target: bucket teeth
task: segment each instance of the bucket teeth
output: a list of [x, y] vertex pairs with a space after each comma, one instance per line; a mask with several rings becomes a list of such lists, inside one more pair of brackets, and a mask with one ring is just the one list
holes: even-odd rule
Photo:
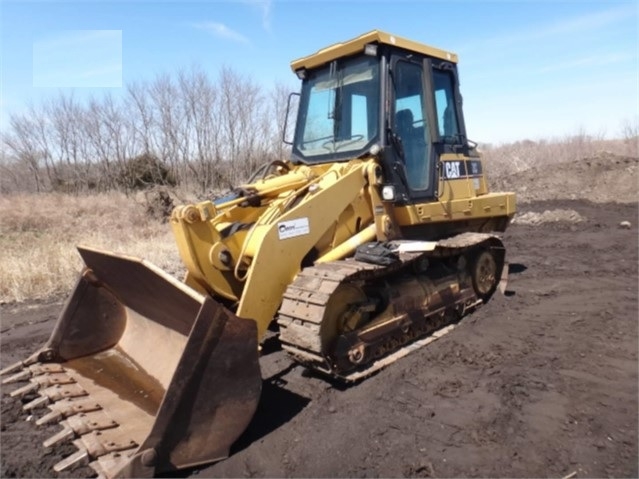
[[1, 384], [9, 384], [29, 380], [30, 378], [48, 374], [64, 373], [65, 371], [61, 365], [57, 364], [34, 364], [30, 366], [24, 366], [23, 363], [16, 363], [2, 371], [0, 375], [5, 375], [22, 368], [22, 370], [2, 380]]
[[43, 394], [49, 397], [51, 401], [57, 401], [63, 399], [86, 396], [89, 394], [85, 390], [77, 384], [57, 384], [53, 386], [47, 388], [43, 390]]
[[17, 362], [7, 367], [0, 370], [0, 376], [3, 376], [17, 372], [24, 368], [34, 374], [41, 374], [47, 372], [64, 372], [64, 368], [58, 363], [49, 363], [45, 364], [38, 362], [39, 353], [38, 352], [25, 360]]
[[10, 393], [10, 397], [23, 397], [31, 392], [37, 391], [41, 388], [60, 385], [66, 385], [75, 383], [74, 379], [66, 374], [62, 373], [45, 373], [31, 378], [31, 384], [22, 387]]
[[40, 385], [36, 382], [33, 382], [13, 391], [10, 394], [11, 397], [19, 397], [21, 398], [27, 395], [32, 392], [34, 392], [40, 389]]
[[[89, 413], [82, 413], [71, 415], [67, 420], [59, 422], [63, 427], [63, 429], [48, 439], [43, 443], [44, 447], [50, 447], [61, 442], [67, 441], [84, 435], [93, 431], [99, 431], [116, 428], [118, 424], [102, 411], [96, 411]], [[88, 447], [84, 449], [90, 450], [91, 448]]]
[[138, 448], [138, 444], [134, 440], [110, 439], [108, 434], [104, 434], [100, 431], [95, 431], [81, 436], [79, 440], [74, 442], [79, 448], [89, 451], [90, 457], [99, 458], [111, 453], [117, 453], [121, 454], [122, 451], [127, 451]]
[[70, 416], [74, 414], [91, 412], [100, 410], [103, 408], [98, 403], [90, 399], [70, 399], [65, 401], [60, 401], [55, 403], [56, 407], [60, 410], [65, 417]]
[[26, 369], [22, 371], [14, 374], [2, 380], [2, 384], [8, 384], [25, 381], [29, 379], [30, 378], [32, 374], [30, 370]]
[[62, 442], [72, 440], [75, 436], [74, 430], [67, 424], [60, 423], [64, 426], [62, 430], [52, 436], [43, 442], [43, 446], [46, 448], [51, 447]]
[[23, 406], [23, 410], [28, 411], [38, 407], [42, 407], [52, 402], [58, 401], [64, 399], [86, 396], [88, 393], [81, 387], [77, 383], [63, 384], [58, 383], [40, 391], [40, 397]]
[[70, 416], [67, 421], [69, 425], [77, 435], [82, 435], [92, 431], [110, 429], [114, 428], [118, 426], [117, 422], [111, 419], [108, 415], [101, 411], [98, 411], [93, 413], [82, 413]]
[[49, 407], [52, 411], [39, 418], [36, 422], [37, 425], [42, 425], [52, 423], [56, 423], [65, 418], [78, 414], [91, 412], [101, 410], [101, 406], [96, 402], [89, 399], [67, 399], [50, 404]]
[[36, 421], [36, 425], [40, 426], [47, 424], [56, 423], [60, 421], [64, 416], [59, 410], [53, 410], [41, 417]]
[[90, 461], [90, 458], [87, 450], [82, 448], [75, 453], [54, 465], [53, 468], [56, 472], [61, 472], [77, 466], [88, 465]]
[[0, 370], [0, 376], [10, 374], [18, 371], [23, 368], [28, 367], [37, 363], [41, 352], [37, 352], [26, 359], [22, 361], [17, 362]]
[[54, 402], [65, 399], [87, 396], [88, 393], [76, 383], [77, 384], [57, 384], [40, 391], [41, 398], [38, 398], [23, 406], [23, 410], [27, 411], [39, 407], [45, 406], [50, 402]]
[[38, 383], [42, 387], [46, 387], [58, 385], [74, 384], [75, 380], [70, 376], [64, 373], [46, 373], [39, 375], [32, 378], [30, 381]]
[[61, 373], [66, 371], [61, 364], [54, 363], [41, 364], [36, 364], [29, 366], [29, 370], [30, 369], [34, 375], [48, 373]]
[[77, 466], [88, 465], [98, 474], [98, 477], [113, 477], [113, 473], [118, 470], [128, 462], [138, 445], [135, 441], [120, 441], [105, 439], [100, 432], [93, 432], [83, 435], [72, 443], [77, 447], [78, 451], [60, 462], [53, 467], [56, 472], [60, 472]]
[[9, 374], [14, 373], [18, 371], [24, 367], [24, 363], [21, 361], [16, 363], [15, 363], [1, 370], [0, 371], [0, 376], [3, 376]]
[[49, 398], [45, 396], [41, 396], [28, 403], [23, 406], [23, 410], [28, 411], [29, 411], [42, 407], [46, 406], [50, 402]]

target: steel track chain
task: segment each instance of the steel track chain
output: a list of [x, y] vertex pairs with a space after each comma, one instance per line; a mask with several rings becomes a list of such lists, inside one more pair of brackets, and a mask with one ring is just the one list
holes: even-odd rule
[[[423, 338], [449, 325], [455, 319], [447, 317], [444, 311], [437, 311], [425, 318], [428, 324], [420, 328], [419, 332], [411, 331], [398, 337], [396, 334], [388, 338], [371, 357], [370, 364], [365, 364], [353, 371], [344, 371], [336, 370], [334, 361], [322, 349], [320, 327], [325, 310], [332, 293], [342, 284], [358, 281], [374, 281], [409, 268], [416, 262], [425, 259], [439, 259], [460, 256], [466, 252], [481, 245], [502, 244], [496, 235], [480, 233], [464, 233], [438, 242], [437, 248], [433, 251], [422, 253], [409, 253], [400, 255], [400, 261], [388, 266], [382, 266], [349, 259], [315, 265], [302, 270], [285, 291], [277, 319], [280, 330], [280, 341], [284, 350], [297, 362], [308, 368], [348, 381], [358, 380], [371, 374], [375, 371], [416, 349], [415, 344], [422, 346], [428, 343]], [[460, 305], [448, 305], [460, 309], [462, 315], [482, 303], [475, 294], [473, 299], [466, 297]]]

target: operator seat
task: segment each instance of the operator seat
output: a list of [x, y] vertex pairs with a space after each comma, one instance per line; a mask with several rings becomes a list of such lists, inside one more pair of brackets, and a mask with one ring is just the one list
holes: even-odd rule
[[413, 126], [414, 120], [413, 115], [411, 110], [407, 109], [397, 111], [396, 116], [396, 125], [395, 125], [397, 134], [400, 136], [403, 142], [407, 141], [413, 134]]
[[408, 180], [411, 188], [419, 188], [423, 182], [424, 157], [420, 147], [420, 129], [413, 127], [414, 119], [412, 111], [408, 109], [404, 109], [396, 112], [395, 119], [395, 130], [401, 139], [404, 152], [404, 159]]

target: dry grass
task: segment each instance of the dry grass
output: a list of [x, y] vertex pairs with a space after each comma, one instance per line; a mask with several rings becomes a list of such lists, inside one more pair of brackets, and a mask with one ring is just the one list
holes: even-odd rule
[[[60, 193], [38, 194], [16, 194], [0, 196], [0, 248], [2, 255], [0, 266], [0, 302], [20, 301], [70, 293], [83, 263], [74, 247], [78, 244], [85, 244], [147, 259], [180, 279], [184, 271], [169, 226], [146, 214], [146, 203], [113, 191], [112, 193], [86, 196], [76, 196]], [[638, 137], [629, 137], [624, 140], [604, 140], [578, 135], [567, 139], [532, 142], [526, 141], [494, 147], [482, 148], [487, 167], [491, 187], [499, 188], [504, 180], [517, 190], [513, 175], [522, 173], [524, 184], [546, 191], [552, 196], [559, 187], [548, 182], [542, 183], [537, 172], [529, 179], [525, 173], [539, 167], [591, 158], [605, 152], [637, 158]], [[629, 197], [636, 198], [636, 172], [624, 175], [629, 185]], [[182, 192], [176, 195], [182, 203], [194, 200]], [[619, 190], [617, 179], [613, 177], [615, 188], [603, 185], [604, 189]], [[578, 187], [579, 194], [584, 194], [583, 185]], [[606, 178], [602, 176], [597, 179], [600, 183]], [[525, 197], [522, 187], [518, 194]], [[549, 173], [547, 177], [557, 176]]]
[[495, 147], [483, 147], [482, 151], [486, 166], [489, 185], [493, 191], [506, 190], [516, 192], [518, 203], [540, 200], [571, 199], [584, 199], [596, 202], [636, 202], [639, 198], [639, 136], [634, 136], [613, 140], [595, 138], [582, 134], [561, 139], [534, 141], [527, 140]]
[[19, 194], [0, 197], [0, 248], [3, 257], [0, 263], [0, 301], [7, 302], [47, 297], [70, 292], [76, 280], [83, 263], [75, 248], [78, 243], [145, 258], [176, 276], [181, 276], [182, 268], [169, 225], [147, 216], [145, 207], [130, 197], [114, 192], [112, 193], [80, 197], [62, 194]]
[[537, 141], [525, 140], [497, 146], [485, 145], [479, 147], [489, 169], [491, 177], [499, 178], [537, 167], [549, 166], [553, 164], [575, 162], [605, 154], [610, 154], [633, 157], [639, 156], [639, 137], [629, 135], [622, 139], [605, 139], [592, 137], [584, 133], [581, 133], [566, 137]]

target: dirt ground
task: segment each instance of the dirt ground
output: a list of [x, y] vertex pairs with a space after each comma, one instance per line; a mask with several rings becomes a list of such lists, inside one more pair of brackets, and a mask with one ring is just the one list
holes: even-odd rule
[[[465, 319], [449, 334], [355, 386], [345, 389], [308, 374], [277, 349], [262, 357], [263, 392], [258, 412], [228, 459], [210, 466], [180, 473], [183, 477], [560, 477], [638, 477], [638, 297], [637, 204], [600, 204], [565, 200], [520, 205], [523, 220], [515, 222], [505, 235], [511, 271], [507, 295], [498, 294], [486, 305]], [[53, 477], [51, 466], [75, 448], [44, 450], [39, 443], [58, 429], [37, 427], [17, 411], [20, 402], [2, 395], [1, 437], [1, 477]], [[47, 339], [62, 303], [58, 302], [2, 305], [1, 366], [23, 358]], [[92, 471], [84, 468], [69, 472], [66, 477], [86, 477]], [[631, 221], [629, 229], [619, 226], [623, 220]]]

